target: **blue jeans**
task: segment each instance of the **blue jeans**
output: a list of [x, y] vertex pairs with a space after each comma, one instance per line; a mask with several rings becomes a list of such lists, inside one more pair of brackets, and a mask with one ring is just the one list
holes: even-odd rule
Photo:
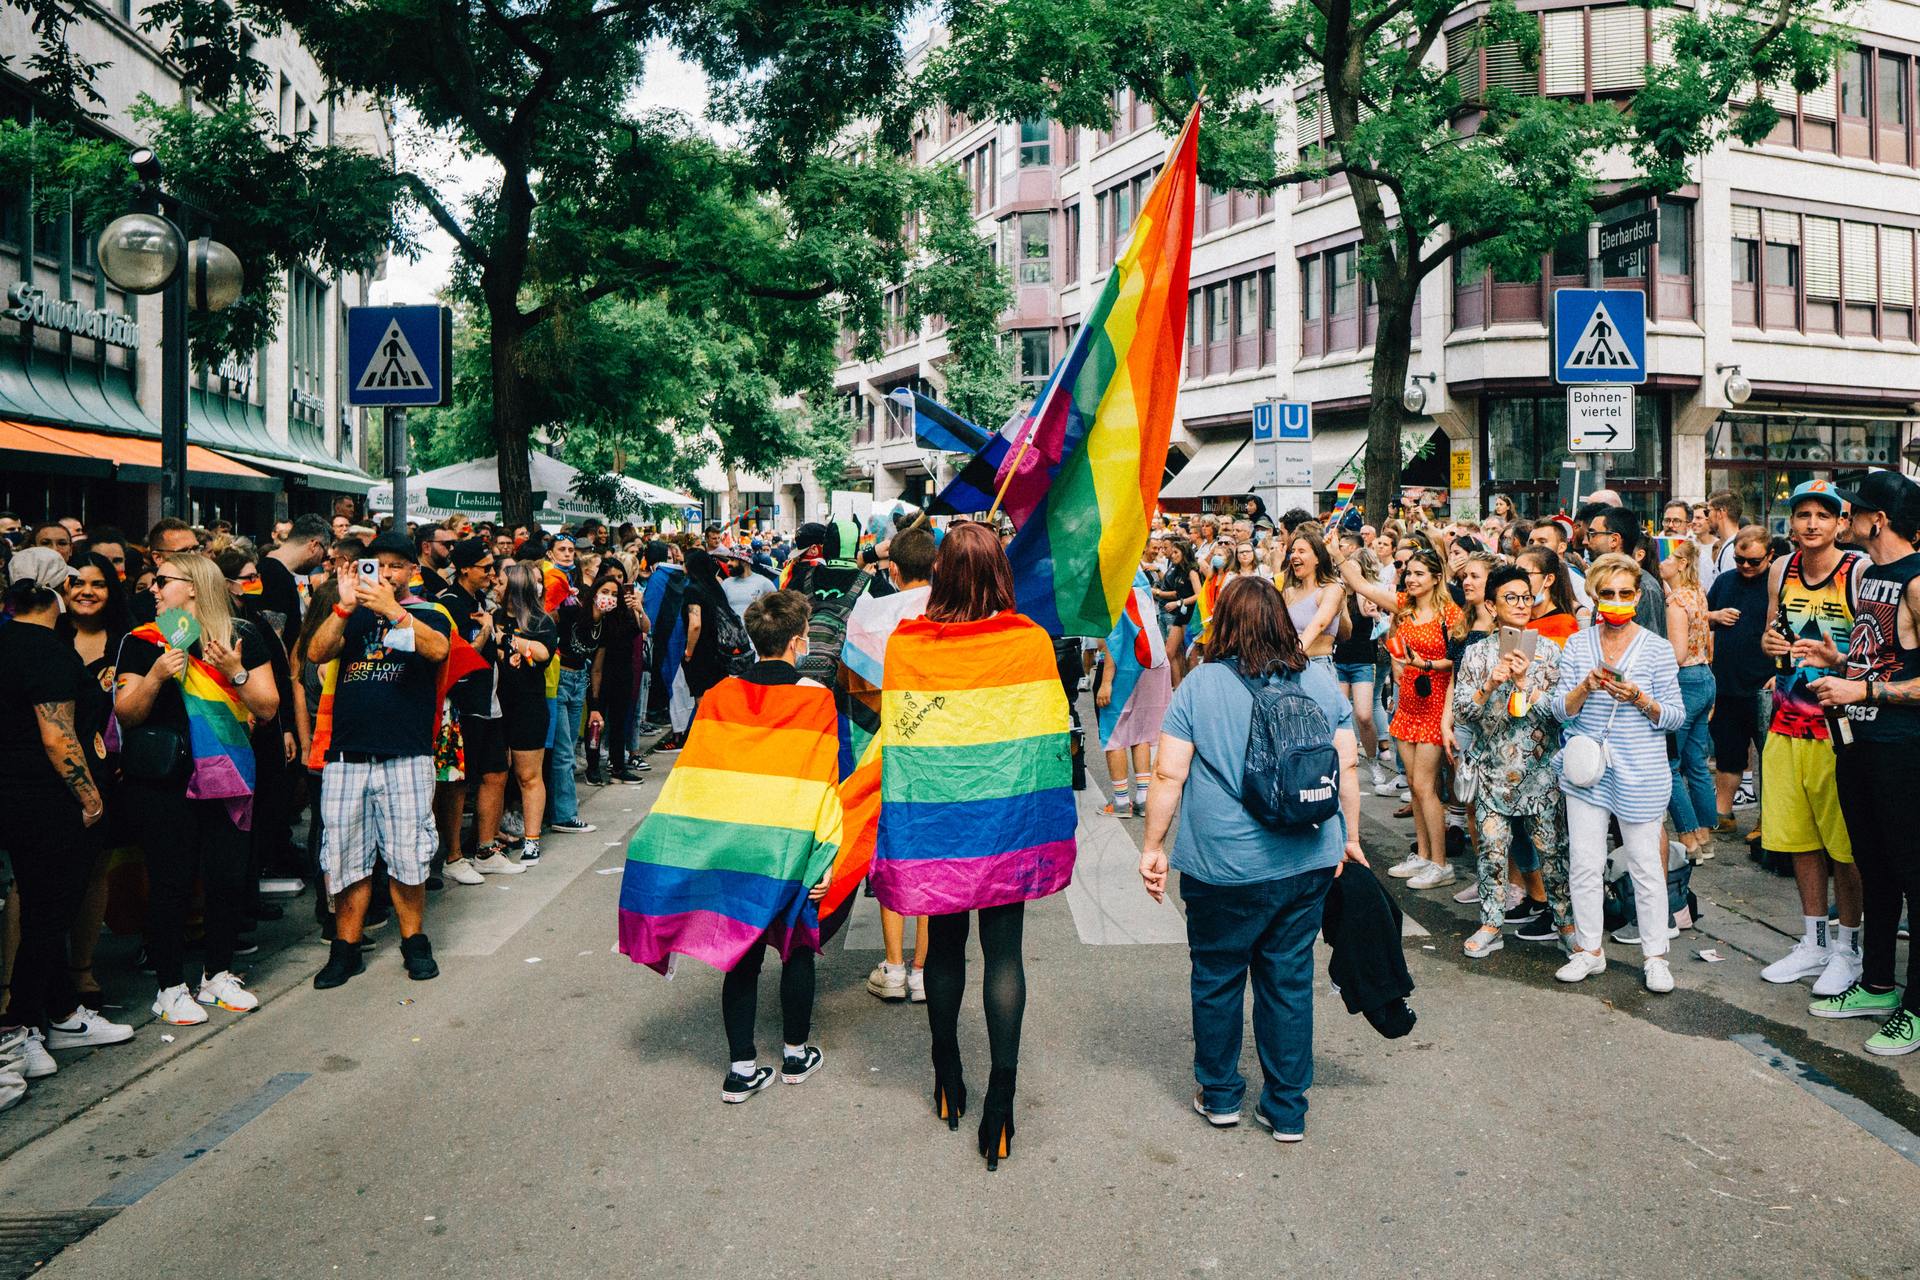
[[1203, 1090], [1203, 1104], [1212, 1112], [1238, 1111], [1246, 1091], [1239, 1065], [1243, 1040], [1245, 986], [1251, 969], [1254, 993], [1253, 1032], [1265, 1082], [1258, 1108], [1281, 1131], [1301, 1132], [1307, 1109], [1306, 1093], [1312, 1082], [1314, 942], [1321, 925], [1324, 898], [1333, 879], [1332, 867], [1281, 879], [1237, 886], [1214, 886], [1183, 872], [1179, 881], [1189, 937], [1196, 1082]]
[[1711, 668], [1704, 663], [1679, 668], [1678, 676], [1686, 718], [1674, 735], [1679, 752], [1673, 763], [1673, 785], [1669, 811], [1677, 834], [1715, 826], [1718, 819], [1717, 800], [1712, 773], [1708, 762], [1711, 754], [1710, 720], [1717, 690]]
[[574, 670], [563, 668], [559, 677], [552, 734], [553, 744], [548, 757], [549, 808], [553, 821], [572, 823], [579, 818], [574, 766], [576, 745], [580, 730], [590, 673], [586, 669]]

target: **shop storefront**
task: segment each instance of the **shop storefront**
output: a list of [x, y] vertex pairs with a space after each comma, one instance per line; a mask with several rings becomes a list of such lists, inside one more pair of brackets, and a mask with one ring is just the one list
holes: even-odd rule
[[[1486, 396], [1480, 404], [1483, 507], [1490, 508], [1495, 494], [1508, 496], [1523, 516], [1535, 519], [1560, 509], [1563, 466], [1569, 459], [1565, 393], [1547, 393], [1534, 395]], [[1641, 388], [1635, 399], [1635, 447], [1631, 452], [1607, 454], [1607, 483], [1644, 517], [1654, 519], [1671, 491], [1671, 431], [1674, 394]]]
[[1900, 468], [1902, 448], [1917, 424], [1913, 416], [1879, 416], [1784, 405], [1762, 407], [1750, 404], [1724, 414], [1707, 429], [1707, 492], [1730, 490], [1740, 498], [1745, 521], [1764, 524], [1773, 534], [1785, 534], [1789, 515], [1787, 500], [1795, 486], [1812, 479], [1828, 479], [1848, 488], [1869, 468]]

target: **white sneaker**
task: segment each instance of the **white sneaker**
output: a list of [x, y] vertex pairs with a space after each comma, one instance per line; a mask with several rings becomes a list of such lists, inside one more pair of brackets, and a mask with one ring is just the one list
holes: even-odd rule
[[1669, 963], [1663, 955], [1644, 959], [1644, 984], [1649, 992], [1660, 994], [1670, 993], [1674, 990], [1675, 984]]
[[96, 1011], [80, 1005], [66, 1022], [51, 1023], [48, 1029], [45, 1045], [51, 1049], [69, 1049], [122, 1043], [132, 1038], [134, 1031], [131, 1026], [109, 1021]]
[[0, 1112], [9, 1109], [24, 1100], [27, 1092], [26, 1078], [16, 1070], [0, 1068]]
[[1398, 794], [1392, 775], [1382, 764], [1378, 758], [1370, 761], [1371, 787], [1372, 793], [1377, 796], [1394, 796]]
[[1760, 976], [1769, 983], [1786, 984], [1797, 982], [1824, 973], [1830, 954], [1830, 948], [1809, 941], [1803, 938], [1783, 957], [1764, 968]]
[[484, 883], [484, 875], [474, 867], [472, 858], [464, 858], [444, 864], [443, 873], [446, 878], [465, 885], [479, 885]]
[[1453, 901], [1458, 904], [1470, 904], [1478, 901], [1479, 893], [1478, 884], [1469, 884], [1467, 888], [1462, 889], [1453, 897]]
[[183, 983], [158, 992], [152, 1006], [152, 1012], [163, 1022], [175, 1025], [197, 1025], [206, 1021], [208, 1016], [204, 1008], [195, 1001], [187, 985]]
[[21, 1028], [0, 1042], [0, 1054], [18, 1063], [10, 1068], [28, 1080], [47, 1077], [57, 1073], [57, 1064], [48, 1052], [38, 1029]]
[[1458, 876], [1453, 866], [1428, 863], [1425, 869], [1418, 872], [1407, 879], [1408, 887], [1415, 890], [1429, 890], [1454, 883]]
[[[523, 874], [527, 868], [506, 857], [503, 852], [497, 852], [486, 856], [462, 861], [471, 861], [473, 870], [484, 875], [514, 875]], [[462, 883], [474, 883], [463, 879]]]
[[204, 978], [198, 992], [197, 999], [198, 1004], [217, 1007], [226, 1011], [240, 1013], [248, 1012], [258, 1007], [259, 1003], [258, 997], [245, 989], [238, 978], [228, 970]]
[[1410, 791], [1410, 785], [1404, 775], [1396, 775], [1393, 780], [1393, 786], [1396, 794], [1404, 794]]
[[865, 984], [869, 993], [884, 1001], [892, 1002], [905, 1000], [908, 996], [906, 965], [894, 971], [883, 962], [875, 966]]
[[1388, 868], [1387, 874], [1393, 878], [1408, 879], [1432, 864], [1426, 859], [1415, 853], [1410, 853], [1403, 861]]
[[1863, 969], [1862, 957], [1857, 950], [1837, 945], [1831, 949], [1830, 956], [1824, 968], [1812, 987], [1813, 995], [1821, 997], [1835, 996], [1844, 992], [1861, 977]]
[[1604, 972], [1607, 964], [1604, 954], [1591, 953], [1583, 950], [1575, 950], [1565, 965], [1555, 972], [1555, 979], [1565, 983], [1577, 983], [1591, 976]]
[[909, 998], [911, 1003], [925, 1003], [927, 998], [924, 981], [924, 970], [909, 964], [907, 978]]

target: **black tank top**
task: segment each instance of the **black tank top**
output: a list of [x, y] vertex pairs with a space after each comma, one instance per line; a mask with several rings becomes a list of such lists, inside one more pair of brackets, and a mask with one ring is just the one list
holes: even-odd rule
[[[1858, 577], [1858, 603], [1847, 656], [1847, 676], [1852, 679], [1870, 679], [1876, 683], [1920, 679], [1920, 648], [1902, 647], [1899, 636], [1899, 615], [1909, 582], [1920, 575], [1920, 552], [1885, 565], [1870, 566]], [[1856, 740], [1885, 743], [1920, 742], [1920, 708], [1887, 705], [1846, 707]]]
[[1374, 662], [1376, 653], [1376, 643], [1373, 636], [1375, 619], [1364, 614], [1361, 610], [1360, 597], [1350, 593], [1345, 605], [1351, 624], [1350, 637], [1346, 640], [1337, 642], [1332, 655], [1336, 664], [1358, 665]]

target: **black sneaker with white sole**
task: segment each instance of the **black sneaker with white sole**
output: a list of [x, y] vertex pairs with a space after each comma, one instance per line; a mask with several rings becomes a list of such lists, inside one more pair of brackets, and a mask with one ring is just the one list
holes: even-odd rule
[[1518, 932], [1538, 923], [1542, 917], [1546, 917], [1551, 924], [1551, 910], [1547, 902], [1525, 899], [1516, 908], [1506, 913], [1505, 922], [1506, 926]]
[[591, 833], [597, 830], [596, 825], [577, 818], [572, 820], [563, 820], [550, 823], [547, 827], [547, 831], [565, 834], [578, 834]]
[[751, 1076], [742, 1076], [729, 1070], [723, 1083], [722, 1103], [735, 1104], [745, 1102], [754, 1094], [770, 1086], [774, 1081], [776, 1073], [771, 1066], [756, 1066]]
[[1520, 940], [1549, 943], [1559, 941], [1560, 934], [1550, 909], [1541, 912], [1530, 921], [1516, 930], [1515, 935]]
[[781, 1077], [783, 1083], [790, 1085], [800, 1084], [823, 1064], [823, 1052], [815, 1045], [806, 1045], [800, 1055], [783, 1055]]

